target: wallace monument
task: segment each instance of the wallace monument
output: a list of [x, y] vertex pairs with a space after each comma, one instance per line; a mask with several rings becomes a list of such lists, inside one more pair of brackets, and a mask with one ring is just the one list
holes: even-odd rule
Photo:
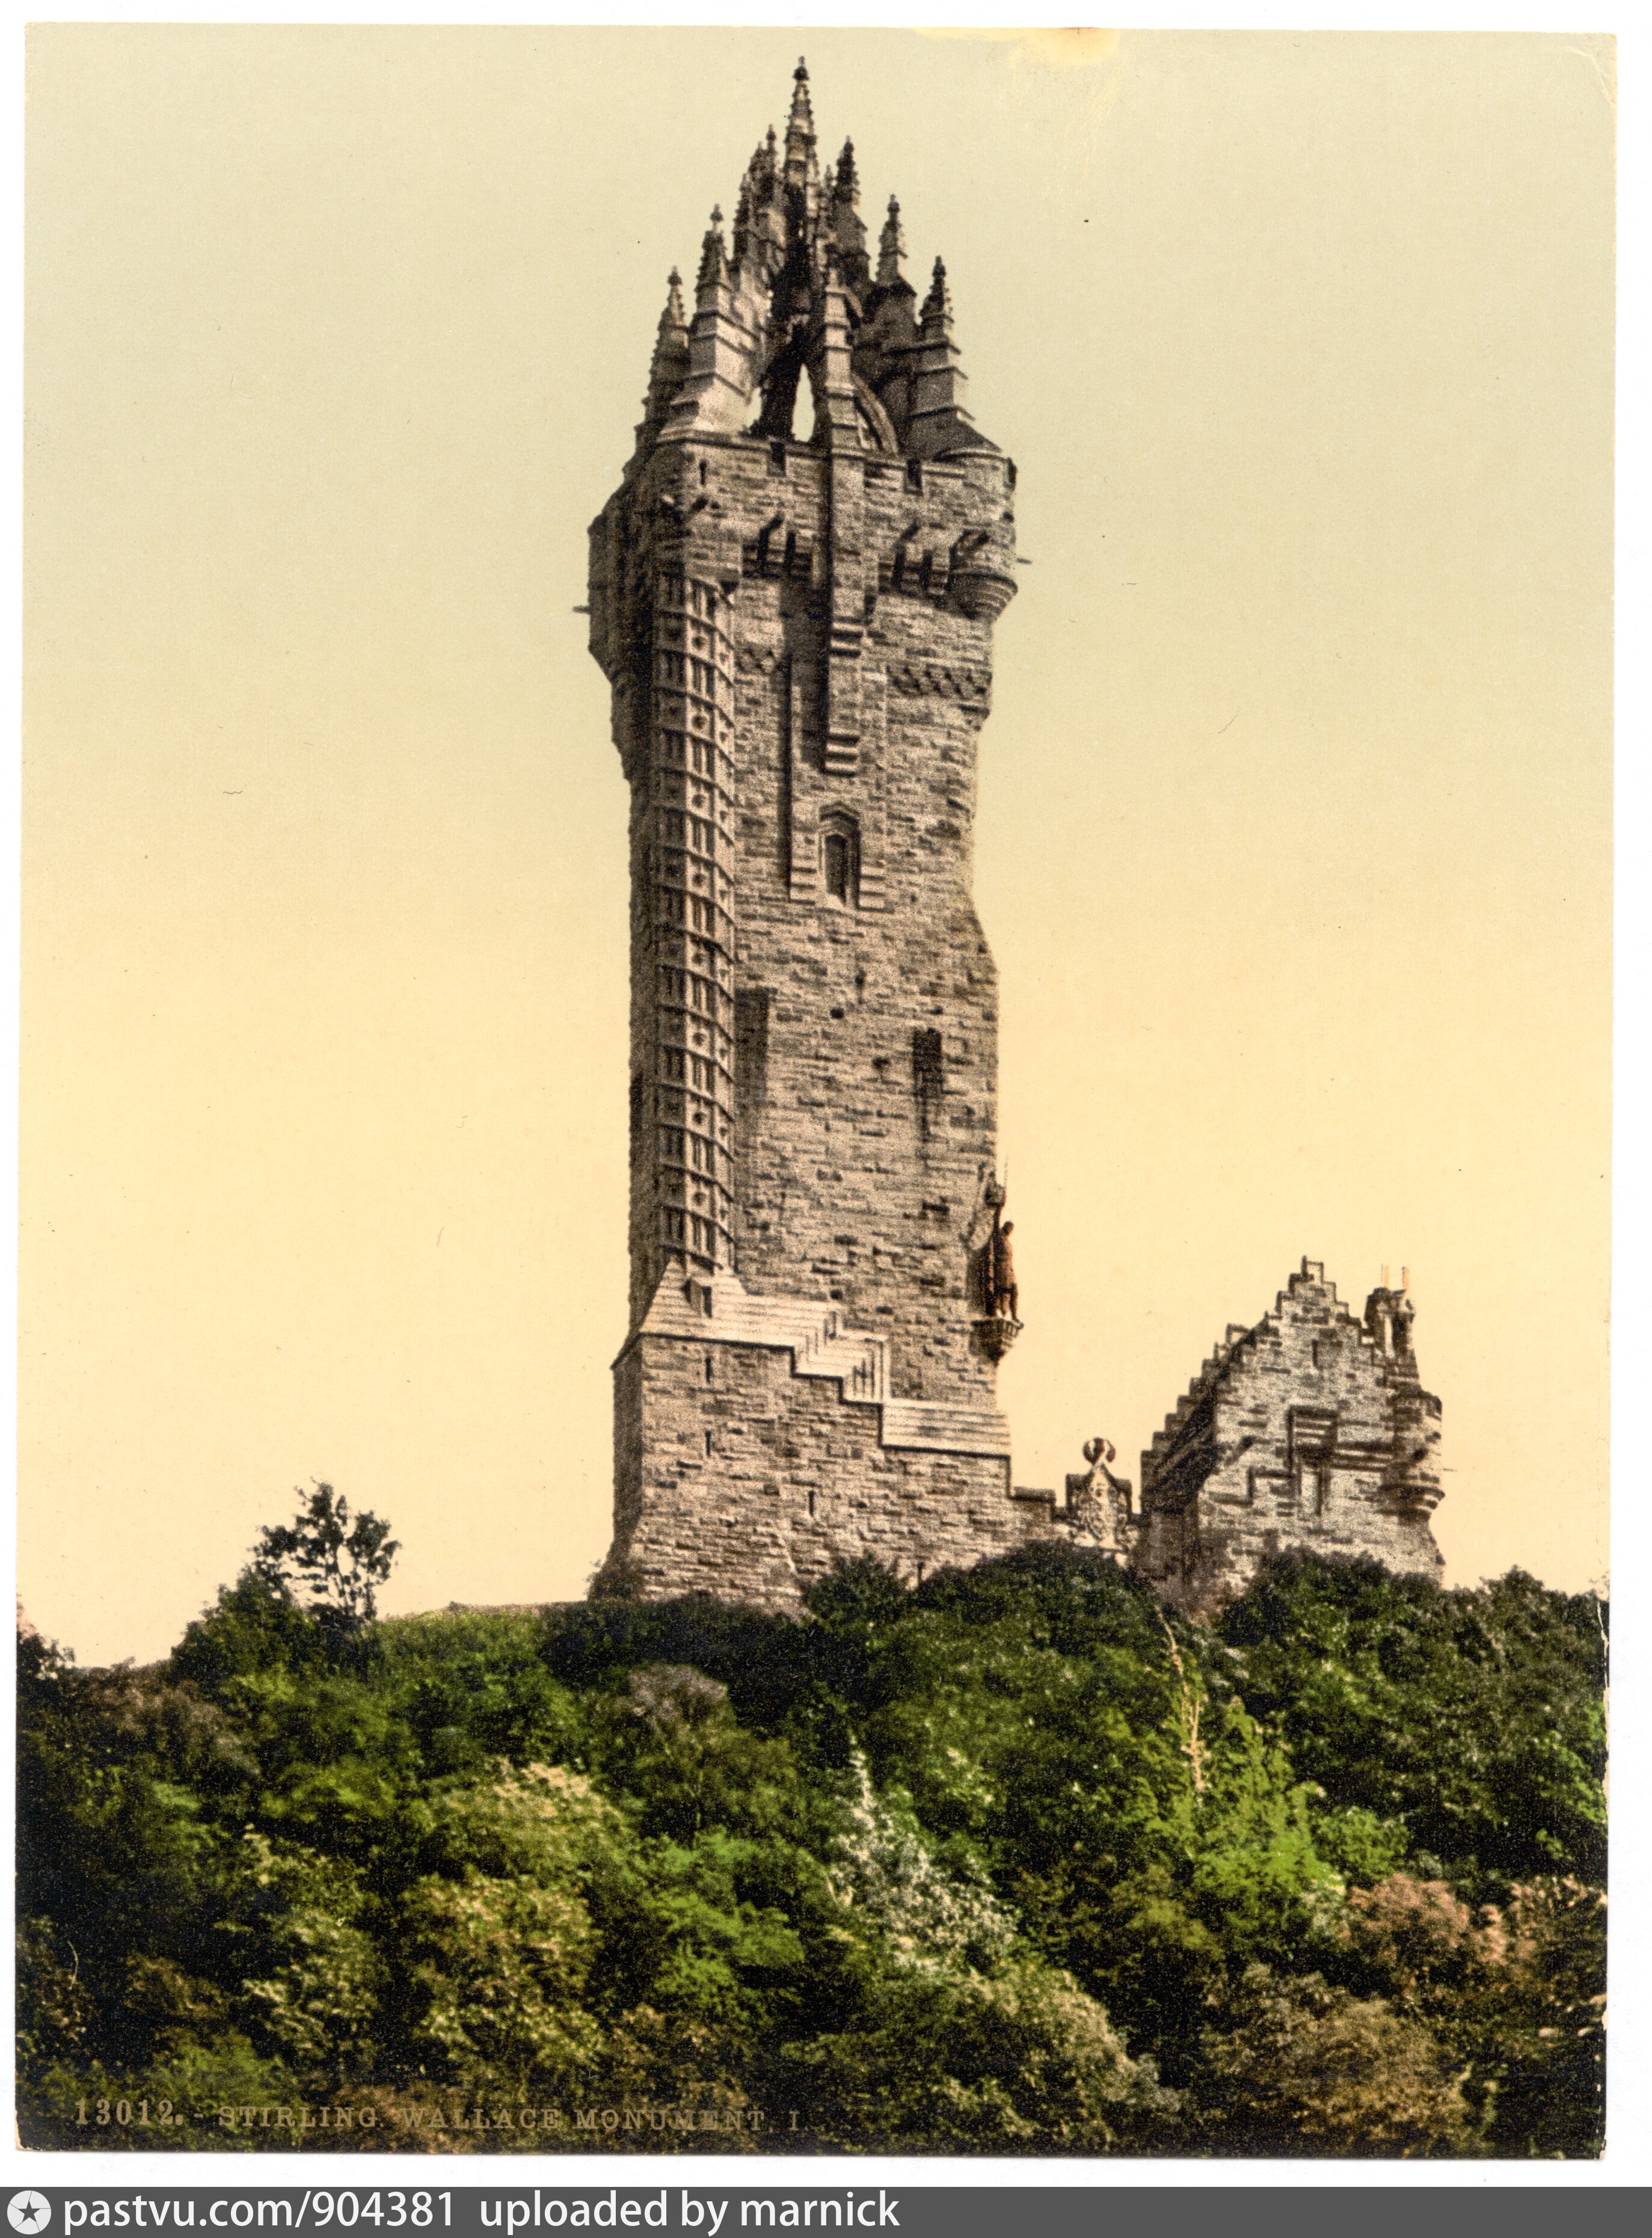
[[990, 705], [994, 629], [1015, 593], [1014, 466], [972, 416], [944, 266], [937, 257], [922, 301], [909, 279], [897, 202], [869, 248], [852, 144], [820, 170], [806, 70], [799, 64], [783, 141], [770, 129], [741, 180], [730, 235], [714, 210], [689, 308], [672, 274], [631, 461], [591, 533], [590, 646], [612, 685], [612, 729], [631, 789], [630, 1329], [615, 1366], [615, 1538], [593, 1591], [658, 1598], [699, 1592], [788, 1611], [841, 1560], [870, 1554], [907, 1581], [1060, 1533], [1130, 1559], [1166, 1597], [1194, 1607], [1241, 1585], [1269, 1551], [1302, 1542], [1435, 1575], [1440, 1405], [1417, 1382], [1408, 1294], [1381, 1288], [1358, 1321], [1310, 1261], [1256, 1327], [1231, 1330], [1145, 1459], [1139, 1510], [1098, 1439], [1064, 1497], [1014, 1487], [995, 1368], [1022, 1324], [995, 1139], [997, 981], [970, 891], [977, 744]]

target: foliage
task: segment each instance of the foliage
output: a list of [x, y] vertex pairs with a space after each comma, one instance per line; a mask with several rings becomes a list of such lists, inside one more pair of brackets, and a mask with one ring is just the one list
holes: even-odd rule
[[889, 1979], [860, 2029], [817, 2037], [796, 2050], [789, 2080], [811, 2109], [811, 2128], [828, 2146], [890, 2152], [1107, 2153], [1128, 2143], [1139, 2150], [1176, 2109], [1175, 2096], [1158, 2087], [1151, 2063], [1132, 2062], [1102, 2009], [1065, 1975], [1024, 1957], [988, 1976], [941, 1965], [907, 1970]]
[[251, 1561], [250, 1573], [273, 1596], [301, 1606], [345, 1631], [356, 1631], [375, 1616], [377, 1586], [387, 1580], [400, 1547], [389, 1536], [390, 1526], [366, 1510], [352, 1520], [347, 1500], [327, 1483], [318, 1483], [291, 1525], [264, 1526]]
[[921, 1963], [928, 1957], [989, 1965], [1008, 1955], [1018, 1923], [978, 1867], [965, 1879], [938, 1866], [902, 1798], [880, 1798], [873, 1788], [864, 1759], [857, 1752], [853, 1762], [854, 1785], [843, 1828], [832, 1843], [829, 1872], [835, 1896], [887, 1943], [897, 1963]]
[[[1519, 1576], [1455, 1594], [1362, 1564], [1281, 1561], [1207, 1630], [1173, 1615], [1105, 1556], [1041, 1546], [906, 1591], [870, 1562], [847, 1566], [815, 1591], [803, 1623], [695, 1599], [373, 1619], [365, 1598], [394, 1546], [328, 1494], [287, 1531], [338, 1531], [337, 1572], [305, 1570], [280, 1532], [155, 1668], [88, 1672], [36, 1639], [19, 1642], [19, 2077], [29, 2139], [134, 2149], [838, 2150], [1587, 2155], [1600, 2149], [1603, 1983], [1602, 1611]], [[195, 2109], [187, 2129], [64, 2129], [81, 2098]], [[338, 2129], [218, 2125], [217, 2106], [327, 2108]]]
[[1345, 1974], [1384, 1993], [1397, 2010], [1424, 2019], [1469, 2075], [1487, 2141], [1500, 2157], [1588, 2154], [1597, 2148], [1604, 2098], [1605, 1892], [1568, 1876], [1512, 1886], [1503, 1904], [1471, 1910], [1444, 1881], [1420, 1882], [1402, 1873], [1351, 1897], [1343, 1929]]
[[1394, 1579], [1371, 1559], [1331, 1564], [1298, 1555], [1280, 1561], [1223, 1616], [1218, 1632], [1234, 1655], [1235, 1683], [1255, 1714], [1276, 1720], [1303, 1778], [1319, 1785], [1330, 1808], [1360, 1808], [1404, 1829], [1411, 1851], [1472, 1875], [1477, 1891], [1568, 1869], [1596, 1882], [1605, 1871], [1603, 1608], [1593, 1596], [1553, 1593], [1518, 1570], [1478, 1592], [1444, 1592], [1426, 1579]]
[[1252, 1964], [1230, 1992], [1219, 2026], [1206, 2030], [1203, 2039], [1202, 2113], [1215, 2149], [1226, 2154], [1369, 2155], [1461, 2154], [1471, 2141], [1468, 2109], [1442, 2046], [1426, 2028], [1375, 1998], [1361, 1999], [1312, 1973], [1279, 1980], [1265, 1965]]

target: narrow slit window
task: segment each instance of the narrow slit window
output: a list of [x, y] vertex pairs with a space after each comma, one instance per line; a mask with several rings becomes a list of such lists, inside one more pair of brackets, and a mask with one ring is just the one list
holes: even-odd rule
[[922, 1101], [939, 1100], [944, 1089], [942, 1039], [939, 1029], [915, 1029], [913, 1036], [913, 1067], [915, 1090]]
[[737, 1109], [763, 1104], [767, 1099], [770, 990], [763, 987], [747, 987], [735, 990], [735, 1056]]
[[855, 818], [841, 812], [833, 812], [823, 821], [822, 834], [822, 880], [826, 900], [834, 906], [844, 908], [858, 907], [860, 885], [860, 835]]

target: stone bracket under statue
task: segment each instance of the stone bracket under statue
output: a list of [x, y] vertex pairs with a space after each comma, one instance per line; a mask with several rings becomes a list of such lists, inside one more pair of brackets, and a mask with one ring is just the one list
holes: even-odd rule
[[829, 1301], [750, 1294], [732, 1272], [686, 1276], [675, 1268], [664, 1275], [643, 1321], [626, 1346], [644, 1337], [666, 1337], [703, 1343], [789, 1350], [794, 1375], [836, 1381], [843, 1403], [880, 1410], [879, 1442], [885, 1448], [938, 1451], [1007, 1460], [1011, 1453], [1010, 1423], [998, 1410], [895, 1396], [889, 1390], [889, 1339], [846, 1326], [842, 1308]]

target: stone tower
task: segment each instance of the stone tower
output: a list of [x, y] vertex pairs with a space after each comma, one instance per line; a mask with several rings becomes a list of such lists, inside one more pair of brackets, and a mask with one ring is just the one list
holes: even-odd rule
[[897, 204], [869, 256], [852, 145], [820, 171], [806, 70], [799, 65], [783, 142], [769, 131], [740, 182], [730, 239], [713, 211], [690, 310], [672, 274], [632, 460], [591, 533], [591, 649], [612, 685], [612, 731], [631, 787], [630, 1329], [616, 1365], [616, 1534], [595, 1590], [662, 1596], [697, 1590], [786, 1609], [839, 1559], [870, 1552], [908, 1579], [1014, 1546], [1038, 1527], [1039, 1508], [1011, 1493], [1008, 1427], [995, 1401], [995, 1357], [1016, 1324], [991, 1314], [979, 1267], [995, 1215], [996, 983], [969, 892], [977, 738], [989, 705], [992, 627], [1014, 593], [1013, 465], [972, 420], [942, 262], [921, 305], [909, 280]]
[[1268, 1557], [1290, 1549], [1378, 1559], [1394, 1572], [1437, 1577], [1443, 1564], [1430, 1523], [1441, 1496], [1441, 1401], [1423, 1389], [1411, 1335], [1414, 1311], [1407, 1288], [1373, 1289], [1359, 1321], [1340, 1301], [1320, 1262], [1305, 1259], [1269, 1314], [1252, 1328], [1232, 1325], [1142, 1459], [1141, 1500], [1133, 1557], [1135, 1571], [1170, 1601], [1199, 1613], [1240, 1592]]

